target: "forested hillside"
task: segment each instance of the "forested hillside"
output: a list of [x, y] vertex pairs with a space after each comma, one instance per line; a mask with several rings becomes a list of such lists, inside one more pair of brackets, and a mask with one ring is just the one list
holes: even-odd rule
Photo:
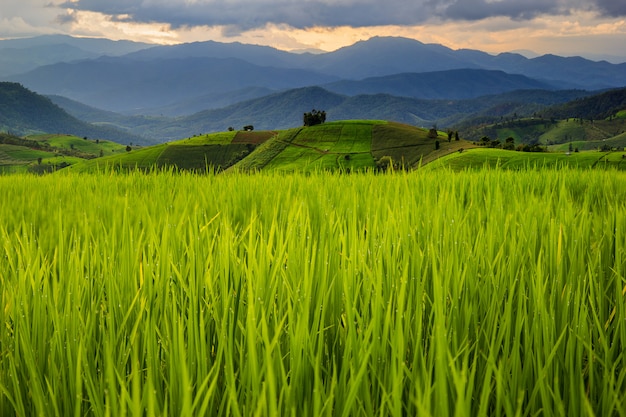
[[140, 136], [109, 127], [93, 125], [79, 120], [72, 116], [55, 104], [49, 99], [33, 92], [17, 83], [0, 82], [0, 131], [21, 135], [40, 133], [59, 133], [70, 134], [83, 137], [106, 139], [122, 143], [142, 143], [147, 144], [151, 142]]

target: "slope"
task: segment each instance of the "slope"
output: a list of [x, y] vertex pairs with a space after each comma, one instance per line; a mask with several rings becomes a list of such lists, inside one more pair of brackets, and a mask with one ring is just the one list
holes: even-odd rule
[[136, 150], [74, 165], [70, 169], [81, 172], [99, 169], [145, 170], [170, 168], [198, 172], [229, 170], [252, 171], [263, 170], [296, 171], [332, 170], [355, 171], [370, 169], [385, 169], [389, 166], [411, 168], [460, 149], [474, 147], [471, 143], [462, 140], [449, 142], [447, 134], [386, 121], [364, 120], [330, 122], [310, 127], [294, 128], [277, 131], [230, 131], [196, 136], [186, 139]]
[[64, 133], [79, 136], [113, 140], [122, 143], [149, 143], [147, 139], [111, 127], [97, 126], [78, 120], [53, 103], [48, 99], [25, 88], [20, 84], [4, 82], [0, 82], [0, 131], [10, 132], [17, 135], [25, 135], [37, 133]]
[[54, 171], [84, 160], [88, 160], [123, 151], [124, 146], [113, 142], [101, 140], [91, 140], [69, 135], [37, 135], [24, 138], [0, 132], [0, 174], [23, 172], [42, 173]]
[[257, 146], [275, 136], [277, 132], [267, 131], [256, 131], [252, 132], [240, 131], [229, 131], [195, 136], [185, 139], [139, 149], [130, 149], [124, 153], [119, 153], [95, 160], [84, 161], [68, 168], [77, 172], [87, 172], [100, 169], [135, 170], [149, 171], [156, 169], [172, 169], [197, 172], [220, 171], [233, 165], [253, 152]]
[[427, 165], [424, 169], [435, 170], [443, 169], [456, 171], [479, 170], [486, 167], [510, 170], [523, 170], [540, 168], [547, 169], [574, 168], [587, 170], [591, 169], [626, 170], [626, 160], [621, 152], [601, 152], [593, 151], [573, 153], [557, 152], [540, 153], [528, 152], [518, 152], [499, 149], [488, 149], [476, 148], [460, 153], [449, 154]]
[[525, 117], [503, 118], [497, 122], [471, 126], [461, 129], [465, 138], [476, 141], [485, 136], [503, 142], [509, 137], [514, 138], [516, 143], [537, 144], [554, 146], [554, 149], [564, 150], [573, 149], [585, 150], [601, 148], [624, 148], [626, 144], [623, 137], [626, 130], [626, 120], [620, 116], [626, 108], [626, 89], [619, 89], [572, 101], [563, 105], [553, 106], [532, 117]]

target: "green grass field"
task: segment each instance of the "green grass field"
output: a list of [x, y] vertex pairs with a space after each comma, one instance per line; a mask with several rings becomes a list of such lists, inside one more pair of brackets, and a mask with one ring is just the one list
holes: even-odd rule
[[171, 169], [204, 172], [215, 169], [226, 169], [248, 155], [258, 146], [276, 136], [278, 132], [264, 131], [253, 132], [233, 131], [207, 134], [158, 145], [126, 151], [124, 146], [122, 150], [101, 158], [85, 161], [70, 168], [76, 172], [93, 172], [109, 168], [114, 169], [129, 170], [138, 169], [144, 171], [159, 169]]
[[[447, 141], [447, 136], [440, 132], [437, 138], [429, 138], [427, 130], [408, 125], [376, 120], [352, 120], [334, 122], [303, 128], [285, 131], [262, 147], [248, 158], [235, 166], [236, 169], [249, 170], [274, 170], [290, 172], [313, 172], [321, 170], [355, 171], [374, 170], [382, 158], [390, 158], [395, 164], [413, 168], [420, 164], [429, 162], [456, 150], [461, 147], [470, 148], [475, 146], [465, 141]], [[436, 141], [440, 142], [440, 149], [436, 150]]]
[[124, 150], [125, 146], [109, 141], [92, 140], [66, 135], [37, 135], [20, 138], [6, 135], [1, 141], [9, 143], [0, 143], [0, 173], [32, 172], [37, 173], [51, 172], [82, 161], [86, 158], [95, 158], [101, 156], [110, 155]]
[[283, 149], [274, 156], [263, 168], [271, 170], [308, 172], [323, 170], [361, 170], [375, 166], [375, 162], [371, 152], [372, 140], [372, 126], [381, 122], [363, 121], [352, 121], [348, 122], [337, 122], [327, 123], [298, 130], [290, 140], [284, 141]]
[[437, 160], [427, 166], [428, 169], [438, 169], [443, 168], [457, 171], [468, 170], [479, 170], [485, 167], [515, 170], [520, 170], [544, 168], [555, 169], [563, 168], [588, 169], [626, 170], [626, 159], [623, 152], [605, 152], [591, 151], [574, 153], [554, 152], [540, 153], [510, 151], [495, 149], [476, 148], [458, 153], [452, 153]]
[[514, 171], [486, 167], [475, 171], [421, 170], [409, 173], [344, 175], [325, 172], [209, 175], [102, 171], [94, 174], [59, 173], [48, 176], [16, 175], [0, 177], [0, 323], [0, 416], [278, 416], [626, 416], [626, 203], [626, 174], [615, 170], [537, 169]]
[[[212, 167], [221, 169], [246, 171], [275, 170], [286, 172], [313, 172], [321, 170], [360, 171], [376, 169], [381, 158], [389, 158], [396, 164], [411, 168], [431, 161], [462, 148], [473, 148], [474, 144], [464, 141], [447, 142], [447, 135], [441, 132], [436, 139], [428, 137], [428, 130], [401, 124], [375, 120], [351, 120], [334, 122], [303, 128], [297, 128], [280, 131], [235, 131], [201, 135], [169, 143], [115, 154], [79, 164], [71, 168], [77, 172], [97, 171], [107, 166], [123, 169], [138, 169], [143, 170], [169, 168], [205, 172]], [[440, 149], [436, 149], [436, 141], [440, 142]]]
[[69, 135], [62, 135], [44, 134], [40, 135], [28, 136], [27, 139], [33, 140], [47, 144], [54, 148], [65, 149], [74, 149], [95, 156], [100, 156], [102, 150], [102, 155], [109, 155], [115, 152], [123, 152], [126, 146], [115, 142], [103, 140], [96, 140], [81, 138]]
[[38, 168], [42, 168], [68, 165], [82, 160], [82, 159], [70, 156], [61, 155], [54, 152], [28, 148], [24, 146], [5, 144], [0, 144], [0, 174], [23, 173], [36, 170]]
[[606, 145], [624, 148], [626, 145], [623, 136], [626, 131], [626, 121], [619, 112], [615, 117], [604, 120], [583, 120], [572, 118], [562, 120], [524, 119], [499, 123], [480, 128], [470, 134], [477, 142], [483, 134], [495, 140], [503, 142], [510, 137], [514, 138], [517, 145], [524, 143], [533, 143], [537, 142], [543, 145], [549, 145], [559, 150], [568, 147], [570, 143], [581, 150], [591, 150]]

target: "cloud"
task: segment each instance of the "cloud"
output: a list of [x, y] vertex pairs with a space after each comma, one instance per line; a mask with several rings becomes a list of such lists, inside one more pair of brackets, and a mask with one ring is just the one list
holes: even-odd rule
[[77, 18], [76, 13], [69, 11], [69, 12], [62, 14], [60, 14], [56, 17], [55, 22], [61, 25], [65, 25], [77, 22]]
[[412, 24], [423, 21], [430, 16], [429, 8], [423, 1], [409, 2], [402, 0], [388, 0], [384, 2], [377, 0], [237, 0], [230, 1], [208, 0], [91, 0], [81, 0], [63, 3], [62, 7], [78, 11], [93, 11], [111, 16], [115, 19], [126, 21], [168, 23], [175, 28], [189, 26], [235, 26], [245, 30], [262, 27], [268, 24], [286, 24], [295, 28], [351, 26], [356, 27], [375, 26], [389, 24]]
[[622, 0], [596, 0], [597, 6], [600, 11], [604, 16], [611, 17], [626, 16], [626, 3]]
[[[0, 37], [20, 37], [48, 33], [58, 33], [162, 43], [192, 42], [208, 39], [263, 44], [287, 48], [315, 47], [331, 50], [374, 36], [402, 36], [459, 47], [484, 48], [495, 52], [509, 49], [539, 49], [536, 45], [555, 45], [557, 54], [567, 42], [572, 42], [569, 51], [574, 54], [583, 47], [596, 52], [610, 44], [615, 54], [623, 55], [623, 48], [626, 2], [622, 0], [21, 0], [17, 1], [0, 1]], [[588, 46], [601, 35], [607, 37], [592, 46]], [[586, 44], [580, 39], [590, 39]]]
[[[352, 26], [357, 27], [388, 25], [411, 25], [423, 23], [434, 17], [442, 17], [448, 19], [476, 20], [496, 16], [508, 16], [514, 19], [529, 19], [537, 15], [563, 12], [564, 7], [558, 5], [564, 1], [544, 0], [531, 0], [527, 1], [511, 0], [348, 0], [235, 0], [228, 1], [218, 0], [79, 0], [63, 3], [63, 7], [79, 11], [94, 11], [126, 20], [141, 22], [160, 22], [170, 24], [174, 27], [193, 26], [215, 26], [219, 25], [236, 26], [245, 29], [262, 27], [269, 23], [278, 24], [287, 24], [295, 28]], [[596, 0], [609, 2], [615, 0]]]
[[530, 20], [541, 15], [558, 15], [569, 14], [568, 10], [562, 6], [557, 2], [541, 0], [527, 0], [523, 1], [515, 0], [501, 0], [497, 1], [481, 0], [456, 0], [440, 11], [441, 17], [454, 20], [480, 20], [495, 17], [508, 17], [514, 20]]
[[475, 21], [493, 17], [507, 17], [514, 20], [529, 20], [542, 15], [568, 15], [573, 10], [595, 10], [605, 16], [626, 15], [626, 3], [617, 0], [412, 0], [218, 0], [65, 0], [61, 7], [75, 11], [88, 11], [102, 13], [117, 21], [144, 23], [166, 23], [174, 28], [204, 26], [224, 26], [232, 33], [263, 27], [269, 24], [286, 24], [294, 28], [331, 27], [349, 26], [358, 27], [393, 25], [418, 25], [433, 19]]
[[21, 0], [19, 1], [3, 1], [0, 5], [0, 37], [18, 37], [55, 32], [54, 23], [59, 11], [49, 0]]

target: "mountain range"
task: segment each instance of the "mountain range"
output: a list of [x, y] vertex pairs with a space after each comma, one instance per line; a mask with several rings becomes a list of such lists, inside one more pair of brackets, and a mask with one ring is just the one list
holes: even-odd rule
[[530, 114], [544, 110], [548, 107], [589, 96], [589, 92], [578, 90], [550, 91], [542, 90], [523, 90], [472, 99], [458, 100], [431, 100], [380, 94], [351, 96], [334, 93], [321, 87], [303, 87], [240, 102], [220, 109], [211, 109], [180, 117], [130, 116], [112, 112], [105, 112], [59, 96], [49, 96], [51, 100], [77, 118], [92, 123], [104, 124], [128, 131], [136, 135], [142, 135], [154, 141], [168, 141], [201, 134], [225, 130], [229, 128], [240, 129], [244, 126], [251, 125], [260, 130], [285, 129], [302, 124], [302, 114], [314, 108], [325, 109], [328, 115], [328, 121], [354, 119], [376, 119], [391, 120], [417, 126], [428, 127], [435, 125], [450, 127], [463, 122], [471, 123], [476, 118], [498, 120], [503, 117], [515, 114]]
[[[59, 61], [46, 63], [46, 54], [41, 58], [42, 64], [22, 73], [4, 76], [5, 80], [19, 83], [40, 94], [64, 96], [91, 106], [115, 112], [172, 116], [188, 115], [202, 110], [215, 109], [273, 93], [309, 86], [320, 86], [329, 91], [350, 96], [381, 93], [421, 99], [463, 99], [523, 89], [573, 89], [596, 90], [626, 86], [626, 64], [612, 64], [604, 61], [596, 62], [577, 57], [569, 58], [547, 55], [531, 59], [512, 53], [493, 55], [474, 50], [454, 50], [437, 44], [425, 44], [412, 39], [389, 37], [377, 37], [331, 52], [319, 54], [299, 54], [282, 51], [270, 47], [232, 43], [204, 42], [167, 46], [157, 46], [96, 40], [53, 38], [50, 48], [64, 51], [67, 57], [59, 52], [54, 54]], [[23, 54], [37, 56], [28, 48], [40, 48], [44, 39], [38, 38], [38, 42], [25, 43]], [[94, 42], [90, 55], [72, 52], [86, 51], [89, 42]], [[10, 48], [1, 41], [0, 48], [5, 51]]]
[[592, 61], [577, 57], [566, 58], [548, 55], [530, 59], [516, 53], [493, 55], [473, 50], [457, 50], [404, 38], [374, 38], [328, 53], [290, 53], [269, 47], [236, 43], [201, 42], [168, 46], [60, 36], [0, 41], [0, 79], [20, 84], [31, 93], [47, 95], [47, 99], [34, 106], [47, 111], [30, 111], [31, 120], [5, 117], [0, 129], [27, 132], [58, 128], [50, 124], [50, 114], [64, 109], [73, 120], [70, 134], [88, 130], [82, 123], [100, 129], [83, 135], [106, 134], [105, 138], [126, 142], [153, 143], [249, 125], [262, 129], [280, 129], [300, 125], [303, 112], [316, 108], [326, 110], [330, 120], [351, 119], [386, 119], [426, 127], [450, 127], [515, 115], [539, 113], [550, 106], [589, 96], [603, 90], [626, 86], [626, 65]]
[[92, 59], [105, 55], [112, 56], [122, 56], [154, 45], [128, 41], [114, 41], [106, 39], [77, 38], [64, 35], [46, 35], [32, 38], [0, 40], [0, 78], [29, 71], [41, 66], [63, 62], [70, 62], [79, 60]]

